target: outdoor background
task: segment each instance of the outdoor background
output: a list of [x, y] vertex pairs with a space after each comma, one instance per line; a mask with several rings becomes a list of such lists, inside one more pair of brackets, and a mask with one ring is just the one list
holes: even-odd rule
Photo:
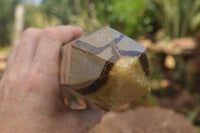
[[121, 32], [139, 42], [148, 48], [148, 55], [149, 57], [151, 85], [152, 91], [146, 96], [138, 100], [119, 109], [120, 111], [128, 109], [135, 109], [141, 106], [150, 107], [158, 106], [165, 109], [168, 108], [172, 109], [176, 112], [184, 115], [193, 126], [200, 131], [200, 0], [0, 0], [0, 75], [2, 75], [10, 48], [13, 44], [18, 43], [21, 34], [23, 30], [29, 27], [46, 28], [44, 27], [59, 25], [66, 25], [68, 24], [82, 27], [85, 33], [86, 34], [104, 26], [109, 26]]

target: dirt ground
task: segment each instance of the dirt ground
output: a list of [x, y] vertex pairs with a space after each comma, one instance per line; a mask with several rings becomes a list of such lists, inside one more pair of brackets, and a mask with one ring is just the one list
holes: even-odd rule
[[145, 107], [140, 107], [136, 109], [123, 112], [111, 112], [106, 114], [103, 118], [100, 124], [90, 131], [90, 133], [197, 133], [197, 131], [188, 121], [185, 116], [179, 114], [170, 109], [166, 109], [158, 107], [149, 108]]

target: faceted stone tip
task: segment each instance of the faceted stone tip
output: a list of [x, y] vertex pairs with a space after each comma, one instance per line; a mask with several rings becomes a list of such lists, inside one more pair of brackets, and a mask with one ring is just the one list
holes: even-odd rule
[[[63, 86], [68, 86], [61, 90], [71, 92], [67, 89], [73, 90], [73, 92], [83, 95], [86, 99], [96, 104], [103, 109], [107, 110], [114, 109], [122, 105], [132, 101], [144, 95], [150, 91], [149, 72], [148, 59], [146, 53], [146, 48], [137, 42], [128, 37], [121, 33], [109, 27], [104, 27], [88, 35], [83, 37], [76, 41], [71, 44], [64, 45], [61, 50], [61, 56], [60, 83]], [[71, 99], [76, 99], [73, 94]], [[74, 102], [73, 100], [73, 110], [74, 108]], [[81, 103], [79, 98], [79, 102], [75, 103]], [[70, 106], [69, 102], [66, 103]], [[80, 104], [79, 107], [80, 110]]]

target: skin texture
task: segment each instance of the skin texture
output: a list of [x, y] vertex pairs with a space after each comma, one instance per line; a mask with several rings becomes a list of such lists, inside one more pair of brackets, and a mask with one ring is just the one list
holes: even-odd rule
[[58, 26], [56, 27], [50, 27], [43, 30], [40, 29], [30, 28], [24, 31], [20, 42], [18, 45], [14, 45], [9, 56], [6, 69], [0, 83], [0, 129], [1, 133], [72, 133], [82, 133], [86, 132], [97, 124], [100, 120], [103, 114], [103, 112], [97, 109], [92, 105], [86, 110], [80, 111], [73, 111], [68, 109], [63, 103], [59, 86], [59, 68], [60, 48], [62, 44], [67, 43], [82, 36], [82, 31], [79, 27], [65, 26]]

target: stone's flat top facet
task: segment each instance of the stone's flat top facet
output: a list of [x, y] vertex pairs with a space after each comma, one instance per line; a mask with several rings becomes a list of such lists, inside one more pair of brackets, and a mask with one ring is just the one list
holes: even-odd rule
[[72, 84], [70, 85], [75, 87], [73, 88], [80, 88], [79, 86], [83, 87], [87, 86], [91, 83], [98, 79], [99, 78], [102, 71], [105, 65], [106, 62], [107, 61], [96, 56], [91, 56], [91, 54], [87, 53], [84, 52], [84, 51], [76, 49], [77, 48], [72, 48], [71, 53], [71, 61], [70, 68], [71, 66], [70, 72], [69, 83]]
[[74, 43], [75, 44], [71, 45], [89, 53], [93, 54], [113, 63], [114, 63], [122, 56], [137, 56], [142, 54], [146, 49], [145, 47], [128, 37], [121, 33], [113, 29], [108, 27], [104, 27], [88, 35], [83, 37]]

